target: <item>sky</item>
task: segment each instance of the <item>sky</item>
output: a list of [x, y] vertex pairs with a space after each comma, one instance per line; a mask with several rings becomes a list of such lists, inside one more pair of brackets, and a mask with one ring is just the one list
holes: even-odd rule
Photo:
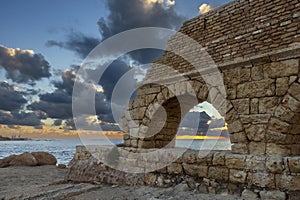
[[[215, 0], [211, 1], [195, 0], [78, 0], [29, 0], [25, 1], [9, 0], [1, 0], [0, 5], [0, 25], [1, 29], [0, 42], [0, 135], [21, 130], [34, 133], [41, 131], [56, 134], [62, 133], [67, 135], [75, 130], [72, 112], [72, 92], [76, 73], [84, 59], [94, 47], [102, 41], [111, 37], [120, 32], [134, 28], [148, 26], [169, 28], [177, 31], [184, 21], [205, 13], [229, 2], [229, 0]], [[122, 75], [131, 69], [124, 59], [119, 59], [111, 65], [104, 78], [93, 86], [96, 94], [96, 116], [87, 116], [84, 122], [101, 126], [105, 131], [118, 130], [115, 120], [113, 120], [109, 103], [111, 96], [112, 89]], [[150, 62], [162, 53], [155, 51], [140, 51], [127, 55], [131, 61], [140, 64]], [[218, 113], [207, 105], [196, 108], [197, 112], [205, 109], [208, 114], [218, 116]], [[81, 87], [88, 87], [84, 83]]]

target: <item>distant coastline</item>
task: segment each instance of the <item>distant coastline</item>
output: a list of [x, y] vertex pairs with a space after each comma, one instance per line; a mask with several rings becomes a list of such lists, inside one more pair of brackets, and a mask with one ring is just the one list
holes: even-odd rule
[[12, 139], [8, 137], [6, 137], [0, 136], [0, 141], [7, 141]]
[[26, 140], [30, 140], [32, 139], [26, 138], [16, 137], [12, 137], [12, 138], [0, 136], [0, 141], [17, 141], [15, 140], [20, 141]]

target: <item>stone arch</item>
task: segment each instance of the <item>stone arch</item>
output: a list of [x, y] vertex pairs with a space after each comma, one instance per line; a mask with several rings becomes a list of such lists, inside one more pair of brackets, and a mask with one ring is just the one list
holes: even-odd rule
[[[224, 93], [220, 92], [220, 88], [207, 85], [201, 78], [191, 80], [178, 82], [163, 86], [155, 84], [142, 86], [137, 92], [137, 97], [132, 101], [130, 103], [129, 109], [125, 115], [123, 123], [125, 132], [129, 133], [124, 136], [125, 144], [126, 146], [144, 148], [151, 148], [174, 147], [175, 143], [171, 142], [176, 135], [178, 128], [183, 116], [192, 108], [202, 102], [206, 101], [214, 106], [225, 119], [229, 126], [230, 138], [233, 144], [233, 152], [240, 153], [248, 153], [248, 149], [247, 144], [248, 142], [243, 125], [240, 121], [236, 110], [229, 101], [225, 98]], [[157, 115], [161, 111], [166, 113]]]

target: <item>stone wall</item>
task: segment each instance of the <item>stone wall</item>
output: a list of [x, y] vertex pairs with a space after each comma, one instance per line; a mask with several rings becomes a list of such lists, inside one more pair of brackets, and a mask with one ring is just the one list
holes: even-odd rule
[[[136, 98], [130, 102], [128, 110], [125, 114], [123, 124], [123, 130], [127, 133], [124, 137], [126, 146], [144, 148], [160, 148], [166, 146], [173, 146], [176, 133], [182, 117], [192, 108], [199, 103], [206, 101], [213, 105], [225, 119], [228, 124], [233, 153], [262, 155], [266, 154], [271, 155], [299, 155], [300, 151], [299, 145], [300, 141], [300, 89], [299, 74], [300, 46], [296, 46], [231, 63], [224, 64], [218, 68], [222, 75], [224, 82], [224, 87], [211, 85], [203, 79], [204, 75], [214, 82], [214, 73], [204, 71], [199, 74], [186, 75], [180, 79], [173, 78], [167, 79], [161, 84], [144, 84], [138, 89]], [[165, 117], [160, 110], [166, 110]]]
[[[216, 64], [237, 60], [244, 57], [250, 57], [283, 49], [300, 41], [300, 4], [298, 0], [237, 0], [208, 13], [185, 22], [179, 31], [180, 32], [189, 36], [199, 43], [211, 56]], [[155, 62], [171, 66], [182, 73], [191, 71], [195, 68], [187, 63], [180, 65], [183, 59], [167, 51], [162, 57]], [[156, 79], [160, 77], [164, 77], [168, 75], [168, 70], [160, 66], [153, 66], [148, 72], [147, 79]], [[176, 43], [178, 48], [182, 48], [180, 44], [182, 38], [175, 35], [169, 42], [169, 47]]]
[[[190, 150], [181, 155], [175, 155], [178, 149], [165, 149], [164, 152], [152, 157], [148, 158], [147, 162], [157, 166], [166, 160], [167, 157], [174, 156], [179, 156], [174, 162], [162, 168], [152, 172], [134, 174], [113, 169], [100, 160], [108, 159], [109, 152], [117, 150], [111, 146], [93, 147], [88, 147], [78, 146], [74, 158], [71, 163], [68, 174], [65, 179], [67, 181], [101, 183], [132, 185], [148, 185], [158, 187], [169, 187], [181, 184], [187, 184], [190, 189], [203, 193], [222, 194], [239, 194], [249, 198], [259, 197], [262, 199], [298, 199], [300, 192], [300, 156], [294, 156], [239, 155], [228, 152], [213, 151], [204, 156], [202, 151]], [[118, 148], [119, 154], [116, 160], [115, 169], [118, 165], [125, 171], [125, 168], [140, 168], [140, 171], [145, 171], [144, 159], [134, 159], [123, 152], [134, 152], [138, 154], [141, 150], [133, 148]], [[155, 149], [148, 149], [147, 151], [155, 151]]]
[[[157, 148], [174, 146], [174, 139], [181, 120], [187, 112], [197, 104], [206, 101], [212, 104], [225, 119], [228, 124], [233, 153], [263, 155], [299, 155], [300, 131], [300, 94], [299, 70], [300, 48], [300, 3], [296, 0], [237, 0], [206, 14], [185, 22], [181, 29], [169, 40], [167, 49], [163, 56], [153, 63], [145, 78], [137, 90], [137, 95], [135, 99], [129, 102], [128, 109], [124, 116], [123, 125], [125, 145], [130, 147], [141, 148]], [[201, 44], [201, 49], [194, 48], [194, 43]], [[184, 34], [193, 40], [185, 39]]]

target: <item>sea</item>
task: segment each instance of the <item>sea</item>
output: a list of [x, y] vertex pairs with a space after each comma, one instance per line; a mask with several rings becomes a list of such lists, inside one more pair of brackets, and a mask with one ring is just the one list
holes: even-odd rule
[[[31, 139], [33, 140], [15, 141], [0, 141], [0, 159], [8, 156], [14, 154], [20, 154], [24, 152], [34, 152], [43, 151], [48, 152], [54, 155], [57, 159], [59, 164], [68, 164], [72, 159], [75, 153], [76, 147], [78, 145], [106, 145], [119, 144], [123, 143], [123, 139], [95, 140], [90, 140], [70, 139]], [[230, 140], [224, 139], [220, 140], [176, 140], [176, 147], [181, 147], [199, 150], [231, 150], [231, 145]]]

